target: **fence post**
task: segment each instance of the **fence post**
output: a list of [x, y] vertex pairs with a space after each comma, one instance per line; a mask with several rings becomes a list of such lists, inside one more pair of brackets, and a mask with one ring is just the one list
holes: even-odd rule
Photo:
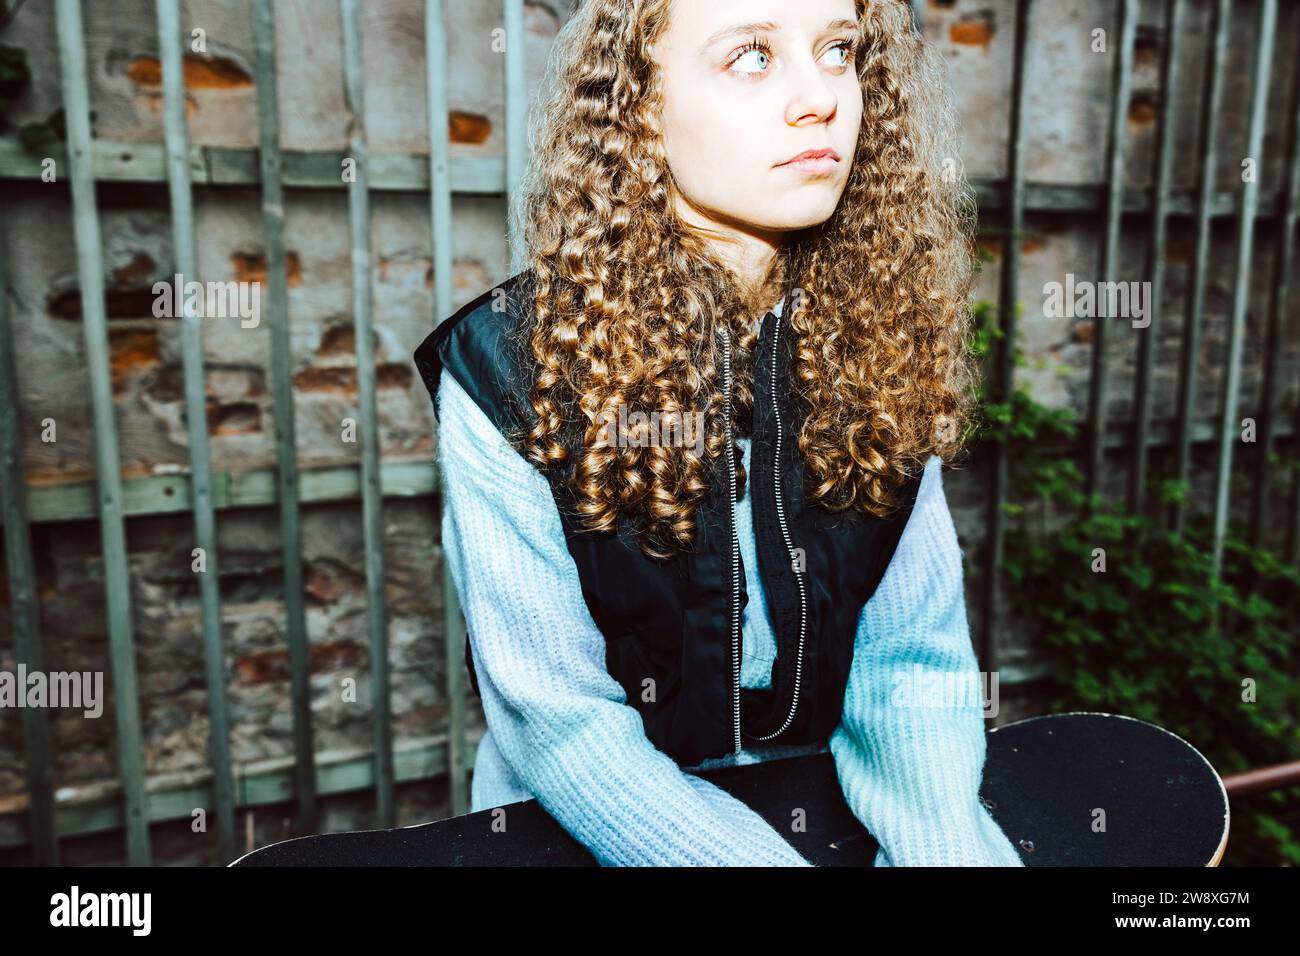
[[93, 420], [99, 517], [119, 755], [119, 766], [124, 798], [128, 864], [135, 866], [148, 865], [151, 858], [131, 604], [129, 566], [125, 537], [118, 442], [111, 385], [101, 239], [95, 191], [94, 163], [89, 118], [89, 97], [80, 0], [56, 0], [57, 23], [78, 270]]
[[1277, 9], [1276, 0], [1260, 0], [1256, 28], [1250, 116], [1246, 153], [1247, 161], [1254, 162], [1254, 175], [1243, 183], [1237, 227], [1236, 273], [1231, 319], [1228, 329], [1226, 372], [1223, 380], [1221, 425], [1214, 507], [1214, 534], [1212, 556], [1212, 575], [1217, 578], [1221, 573], [1222, 557], [1230, 510], [1229, 496], [1234, 445], [1240, 438], [1237, 417], [1245, 323], [1250, 289], [1250, 269], [1253, 253], [1253, 238], [1263, 154], [1269, 76], [1271, 68]]
[[[427, 103], [430, 144], [430, 184], [432, 263], [435, 323], [443, 321], [452, 314], [452, 196], [450, 172], [448, 54], [445, 6], [442, 0], [427, 0], [425, 8]], [[444, 684], [448, 712], [447, 757], [450, 810], [453, 817], [467, 813], [470, 805], [467, 783], [465, 672], [464, 652], [466, 631], [463, 614], [444, 553], [442, 572], [444, 656], [446, 673]], [[440, 479], [438, 519], [440, 523], [443, 484]]]
[[[1255, 489], [1252, 501], [1250, 540], [1256, 547], [1262, 543], [1268, 519], [1268, 480], [1269, 458], [1276, 438], [1278, 413], [1277, 396], [1283, 350], [1282, 330], [1291, 300], [1291, 277], [1290, 266], [1296, 251], [1296, 229], [1300, 216], [1300, 69], [1296, 70], [1292, 98], [1291, 138], [1286, 166], [1288, 173], [1274, 221], [1276, 231], [1273, 260], [1273, 280], [1268, 310], [1269, 320], [1264, 355], [1265, 374], [1260, 407], [1259, 451], [1256, 457]], [[1292, 476], [1297, 477], [1293, 465], [1300, 460], [1300, 435], [1292, 443]], [[1288, 523], [1293, 525], [1297, 519], [1296, 508], [1291, 515]], [[1296, 564], [1296, 556], [1292, 551], [1286, 560]]]
[[[29, 672], [43, 672], [40, 620], [27, 505], [19, 390], [13, 333], [9, 317], [3, 229], [0, 229], [0, 509], [4, 522], [5, 552], [12, 608], [11, 614], [15, 645], [15, 663]], [[52, 770], [49, 755], [49, 720], [42, 708], [22, 707], [21, 717], [29, 817], [35, 865], [42, 866], [59, 865], [59, 851], [55, 828]]]
[[503, 0], [503, 20], [505, 39], [504, 74], [505, 96], [506, 179], [505, 186], [508, 220], [511, 225], [509, 232], [511, 274], [517, 273], [524, 268], [525, 249], [522, 231], [513, 226], [520, 221], [519, 188], [529, 160], [527, 134], [528, 110], [529, 106], [526, 83], [526, 31], [524, 25], [524, 0]]
[[390, 719], [390, 690], [386, 604], [384, 588], [383, 513], [372, 319], [372, 293], [368, 151], [365, 131], [362, 50], [358, 0], [341, 0], [345, 67], [345, 101], [349, 116], [349, 157], [354, 163], [354, 177], [347, 183], [350, 232], [357, 373], [361, 443], [363, 526], [371, 673], [373, 738], [378, 826], [389, 829], [395, 825], [393, 752]]
[[[1120, 0], [1119, 55], [1115, 57], [1111, 118], [1107, 152], [1107, 194], [1100, 275], [1102, 283], [1115, 281], [1121, 236], [1124, 189], [1124, 164], [1134, 48], [1138, 14], [1137, 0]], [[1089, 411], [1084, 514], [1090, 514], [1092, 496], [1098, 492], [1104, 465], [1104, 442], [1107, 419], [1106, 398], [1109, 370], [1106, 360], [1111, 317], [1106, 316], [1104, 307], [1095, 309], [1091, 375], [1089, 385]]]
[[[190, 308], [190, 299], [183, 286], [173, 290], [172, 301], [181, 307], [180, 323], [187, 432], [189, 446], [191, 495], [196, 544], [204, 556], [204, 568], [198, 575], [209, 716], [209, 743], [216, 817], [217, 857], [224, 863], [235, 859], [234, 806], [227, 699], [227, 679], [220, 604], [219, 565], [211, 486], [211, 469], [206, 406], [202, 318]], [[178, 0], [157, 0], [157, 10], [164, 99], [165, 146], [172, 216], [175, 269], [184, 284], [198, 278], [186, 118], [183, 67], [183, 37]]]
[[1165, 7], [1167, 40], [1162, 72], [1160, 122], [1155, 165], [1147, 264], [1151, 293], [1148, 303], [1148, 323], [1140, 331], [1134, 404], [1133, 451], [1135, 456], [1129, 475], [1128, 505], [1130, 512], [1136, 515], [1143, 512], [1148, 470], [1152, 386], [1165, 283], [1165, 254], [1168, 229], [1168, 209], [1174, 150], [1173, 138], [1179, 82], [1179, 59], [1185, 7], [1185, 0], [1167, 0]]
[[270, 0], [253, 0], [253, 27], [258, 114], [263, 223], [266, 239], [266, 268], [271, 339], [271, 382], [276, 435], [277, 484], [281, 537], [287, 639], [289, 650], [295, 763], [294, 784], [297, 806], [296, 835], [314, 834], [317, 829], [315, 761], [310, 700], [304, 596], [299, 481], [292, 375], [284, 233], [285, 215], [276, 74], [276, 32]]
[[[1015, 312], [1020, 272], [1020, 234], [1023, 227], [1025, 204], [1024, 116], [1027, 92], [1025, 82], [1026, 57], [1031, 26], [1031, 0], [1016, 0], [1010, 124], [1005, 185], [1006, 203], [998, 310], [1001, 340], [994, 348], [996, 367], [995, 377], [988, 390], [991, 402], [1010, 402], [1013, 394], [1014, 354], [1017, 321]], [[990, 444], [989, 486], [986, 507], [986, 554], [982, 593], [982, 620], [978, 649], [981, 666], [986, 672], [996, 671], [998, 660], [996, 636], [998, 621], [999, 571], [1001, 566], [1005, 529], [1003, 506], [1008, 494], [1009, 465], [1005, 443], [993, 440]]]

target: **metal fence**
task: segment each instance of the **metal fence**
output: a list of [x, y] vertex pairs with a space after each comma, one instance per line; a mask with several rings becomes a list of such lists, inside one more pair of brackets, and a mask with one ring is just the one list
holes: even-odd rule
[[[1258, 544], [1266, 520], [1268, 455], [1280, 437], [1291, 435], [1290, 461], [1283, 470], [1293, 476], [1285, 559], [1295, 564], [1300, 546], [1300, 483], [1295, 479], [1300, 408], [1293, 423], [1285, 423], [1280, 403], [1281, 330], [1290, 303], [1289, 264], [1293, 259], [1300, 187], [1300, 72], [1296, 73], [1285, 185], [1281, 193], [1261, 198], [1258, 177], [1244, 178], [1239, 191], [1217, 192], [1215, 176], [1230, 29], [1252, 28], [1254, 38], [1245, 155], [1263, 167], [1265, 120], [1278, 17], [1277, 0], [1258, 0], [1254, 22], [1233, 15], [1233, 0], [1212, 0], [1209, 61], [1202, 98], [1198, 187], [1190, 193], [1175, 194], [1171, 188], [1173, 125], [1181, 91], [1179, 60], [1190, 0], [1163, 0], [1168, 39], [1164, 57], [1154, 186], [1149, 189], [1125, 189], [1123, 175], [1139, 1], [1118, 0], [1119, 52], [1115, 59], [1107, 152], [1108, 180], [1099, 204], [1091, 198], [1085, 208], [1105, 217], [1100, 279], [1117, 280], [1121, 220], [1125, 213], [1146, 212], [1149, 239], [1144, 277], [1153, 284], [1151, 323], [1139, 340], [1133, 423], [1128, 435], [1110, 436], [1107, 403], [1107, 322], [1096, 322], [1090, 383], [1085, 456], [1087, 494], [1099, 491], [1106, 449], [1119, 446], [1129, 455], [1127, 506], [1133, 513], [1142, 509], [1151, 450], [1157, 443], [1152, 427], [1151, 404], [1156, 335], [1165, 291], [1166, 239], [1171, 218], [1191, 215], [1196, 228], [1191, 292], [1184, 320], [1183, 354], [1178, 383], [1179, 407], [1170, 438], [1178, 461], [1174, 480], [1190, 482], [1192, 444], [1206, 439], [1218, 445], [1212, 529], [1215, 573], [1220, 570], [1229, 517], [1229, 488], [1238, 423], [1238, 408], [1256, 220], [1272, 216], [1277, 222], [1273, 288], [1266, 314], [1269, 363], [1256, 419], [1260, 422], [1260, 450], [1250, 534]], [[1015, 306], [1022, 257], [1017, 241], [1028, 210], [1081, 209], [1050, 190], [1035, 190], [1026, 182], [1024, 154], [1025, 61], [1034, 5], [1028, 0], [1017, 0], [1010, 140], [1006, 181], [991, 188], [1006, 215], [998, 312], [1004, 333], [989, 394], [995, 402], [1010, 396], [1017, 325]], [[1224, 380], [1216, 427], [1204, 433], [1195, 417], [1196, 361], [1204, 319], [1212, 219], [1231, 216], [1236, 223], [1235, 272]], [[992, 446], [992, 476], [987, 510], [988, 568], [1001, 567], [1009, 464], [1005, 446]], [[989, 574], [984, 580], [981, 661], [985, 669], [996, 669], [997, 575]], [[1182, 529], [1188, 510], [1176, 505], [1171, 521]], [[981, 197], [981, 211], [991, 206]]]
[[[185, 123], [180, 0], [156, 0], [166, 113], [163, 148], [92, 141], [80, 0], [56, 0], [69, 175], [95, 442], [95, 485], [27, 488], [22, 461], [15, 362], [6, 296], [0, 295], [0, 491], [18, 663], [40, 671], [42, 658], [29, 523], [97, 518], [101, 534], [121, 789], [121, 804], [97, 815], [55, 805], [46, 716], [31, 707], [22, 711], [30, 838], [37, 863], [58, 863], [60, 836], [124, 828], [128, 863], [151, 863], [149, 823], [187, 817], [195, 805], [213, 809], [220, 860], [235, 857], [235, 808], [294, 799], [299, 833], [313, 832], [318, 794], [366, 787], [374, 789], [380, 827], [394, 826], [394, 782], [448, 773], [453, 814], [468, 810], [463, 619], [445, 571], [446, 698], [451, 708], [444, 746], [395, 758], [389, 712], [382, 517], [385, 496], [430, 496], [437, 491], [436, 469], [380, 461], [372, 347], [370, 190], [427, 191], [431, 207], [435, 316], [451, 315], [451, 193], [514, 196], [527, 160], [524, 45], [507, 42], [504, 60], [506, 126], [504, 159], [451, 158], [448, 137], [447, 23], [443, 0], [428, 0], [425, 7], [429, 157], [369, 155], [366, 142], [358, 0], [341, 0], [349, 139], [347, 153], [282, 153], [278, 136], [275, 39], [271, 0], [249, 0], [255, 39], [259, 150], [190, 147]], [[1276, 0], [1259, 0], [1255, 23], [1231, 18], [1232, 0], [1216, 0], [1201, 132], [1199, 190], [1177, 195], [1170, 188], [1172, 125], [1180, 91], [1178, 56], [1189, 0], [1164, 0], [1168, 34], [1155, 185], [1150, 189], [1124, 188], [1122, 175], [1138, 1], [1120, 0], [1106, 188], [1034, 185], [1025, 178], [1025, 52], [1034, 27], [1032, 0], [1016, 0], [1010, 147], [1005, 180], [974, 182], [981, 212], [997, 214], [1004, 239], [999, 302], [1003, 333], [989, 390], [994, 401], [1011, 393], [1021, 255], [1017, 240], [1030, 212], [1057, 211], [1105, 218], [1101, 277], [1117, 277], [1121, 216], [1145, 212], [1150, 229], [1148, 275], [1155, 290], [1152, 327], [1141, 340], [1134, 423], [1128, 435], [1107, 426], [1106, 323], [1097, 323], [1086, 448], [1089, 490], [1097, 490], [1105, 450], [1124, 447], [1131, 457], [1129, 505], [1141, 507], [1151, 447], [1168, 440], [1176, 447], [1179, 478], [1187, 479], [1193, 442], [1216, 442], [1219, 456], [1214, 513], [1217, 558], [1224, 539], [1255, 222], [1276, 218], [1278, 262], [1292, 259], [1300, 184], [1300, 111], [1291, 122], [1286, 185], [1279, 195], [1261, 196], [1255, 180], [1230, 193], [1215, 192], [1213, 179], [1229, 29], [1253, 29], [1255, 39], [1247, 155], [1262, 161], [1265, 111], [1278, 10]], [[122, 481], [113, 406], [96, 183], [124, 179], [167, 182], [171, 203], [176, 272], [188, 277], [196, 274], [192, 193], [195, 185], [261, 184], [272, 339], [271, 376], [277, 452], [274, 470], [240, 474], [213, 473], [208, 461], [200, 316], [187, 311], [181, 320], [190, 481], [164, 477]], [[128, 517], [189, 511], [208, 568], [199, 578], [210, 725], [210, 776], [182, 793], [146, 794], [125, 532]], [[299, 471], [295, 454], [284, 243], [285, 188], [345, 188], [349, 199], [362, 466]], [[230, 755], [215, 527], [217, 511], [256, 504], [279, 508], [294, 739], [293, 762], [277, 773], [236, 780]], [[316, 764], [309, 706], [300, 527], [300, 509], [316, 501], [361, 500], [373, 700], [372, 759], [329, 767]], [[1167, 230], [1173, 216], [1195, 220], [1194, 292], [1185, 319], [1186, 345], [1179, 383], [1181, 403], [1170, 437], [1154, 435], [1150, 399]], [[1222, 403], [1216, 428], [1201, 428], [1194, 415], [1196, 345], [1204, 316], [1210, 225], [1215, 217], [1233, 217], [1237, 225], [1236, 274]], [[1289, 275], [1278, 267], [1267, 312], [1270, 367], [1259, 412], [1264, 451], [1291, 435], [1290, 473], [1295, 475], [1299, 422], [1286, 423], [1279, 407], [1279, 338], [1290, 299]], [[1006, 450], [994, 444], [988, 500], [988, 568], [1000, 566], [1008, 491]], [[996, 574], [988, 574], [983, 593], [982, 668], [996, 669]], [[36, 179], [41, 167], [12, 144], [0, 144], [0, 177]], [[505, 37], [523, 36], [524, 0], [502, 0]], [[1300, 538], [1300, 489], [1292, 484], [1288, 561], [1296, 561]], [[1256, 538], [1269, 519], [1261, 493], [1251, 523]], [[356, 177], [342, 183], [338, 171], [342, 158], [355, 160]], [[523, 251], [514, 246], [510, 258], [518, 269]], [[6, 258], [0, 249], [0, 289]]]

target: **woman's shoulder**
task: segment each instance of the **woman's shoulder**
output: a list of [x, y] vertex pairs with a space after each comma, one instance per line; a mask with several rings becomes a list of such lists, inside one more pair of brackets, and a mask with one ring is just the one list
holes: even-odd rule
[[520, 426], [517, 417], [521, 410], [517, 396], [526, 393], [533, 376], [520, 333], [531, 306], [530, 283], [532, 270], [525, 270], [482, 292], [440, 323], [428, 334], [414, 352], [414, 361], [437, 414], [439, 406], [438, 391], [447, 371], [498, 426], [513, 430]]
[[456, 346], [463, 347], [468, 343], [480, 347], [515, 327], [531, 310], [531, 293], [533, 270], [529, 269], [515, 274], [506, 280], [482, 291], [436, 325], [415, 350], [414, 357], [423, 375], [427, 368], [434, 381], [425, 383], [436, 387], [437, 372], [445, 362], [449, 351]]
[[450, 323], [452, 328], [463, 325], [468, 328], [490, 327], [494, 329], [503, 329], [513, 326], [530, 313], [532, 304], [532, 292], [535, 285], [535, 272], [531, 267], [516, 273], [505, 280], [483, 290], [444, 321], [440, 326]]

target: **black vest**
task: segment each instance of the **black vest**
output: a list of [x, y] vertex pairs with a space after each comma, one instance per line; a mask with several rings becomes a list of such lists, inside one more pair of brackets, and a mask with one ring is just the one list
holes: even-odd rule
[[[734, 448], [711, 465], [710, 493], [697, 512], [696, 550], [665, 561], [645, 557], [626, 530], [598, 535], [578, 530], [569, 496], [550, 481], [587, 607], [606, 640], [606, 666], [642, 716], [647, 738], [684, 767], [763, 741], [786, 744], [825, 742], [839, 722], [859, 617], [889, 564], [913, 506], [921, 477], [915, 474], [897, 493], [901, 507], [885, 518], [811, 508], [804, 503], [804, 470], [795, 439], [801, 422], [788, 384], [794, 338], [773, 311], [763, 316], [754, 364], [754, 409], [749, 480], [759, 567], [778, 646], [770, 689], [740, 688], [741, 611], [749, 600], [734, 525]], [[475, 299], [436, 327], [415, 351], [415, 362], [435, 406], [440, 371], [444, 366], [503, 433], [533, 421], [525, 399], [532, 378], [531, 355], [523, 355], [505, 333], [531, 309], [524, 272]], [[725, 385], [730, 388], [730, 347], [726, 347]], [[466, 648], [471, 680], [477, 690], [471, 652]]]

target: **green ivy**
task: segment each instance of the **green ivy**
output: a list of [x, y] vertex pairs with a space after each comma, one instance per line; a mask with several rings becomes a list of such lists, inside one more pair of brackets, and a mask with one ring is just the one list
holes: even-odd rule
[[[1296, 759], [1300, 746], [1300, 569], [1246, 543], [1230, 527], [1219, 578], [1212, 576], [1212, 529], [1206, 516], [1189, 516], [1182, 534], [1168, 529], [1162, 520], [1132, 513], [1094, 494], [1089, 517], [1081, 517], [1087, 499], [1081, 469], [1052, 450], [1079, 428], [1069, 412], [1046, 408], [1018, 388], [1007, 402], [989, 403], [981, 383], [982, 420], [970, 429], [976, 438], [1006, 445], [1011, 489], [1001, 577], [1011, 605], [1050, 665], [1043, 689], [1047, 711], [1094, 710], [1124, 714], [1162, 726], [1195, 745], [1223, 776]], [[1223, 865], [1300, 865], [1300, 786], [1238, 801]], [[996, 306], [982, 301], [975, 305], [972, 350], [982, 360], [1000, 335]], [[1153, 489], [1160, 505], [1188, 501], [1187, 486], [1166, 480]]]

